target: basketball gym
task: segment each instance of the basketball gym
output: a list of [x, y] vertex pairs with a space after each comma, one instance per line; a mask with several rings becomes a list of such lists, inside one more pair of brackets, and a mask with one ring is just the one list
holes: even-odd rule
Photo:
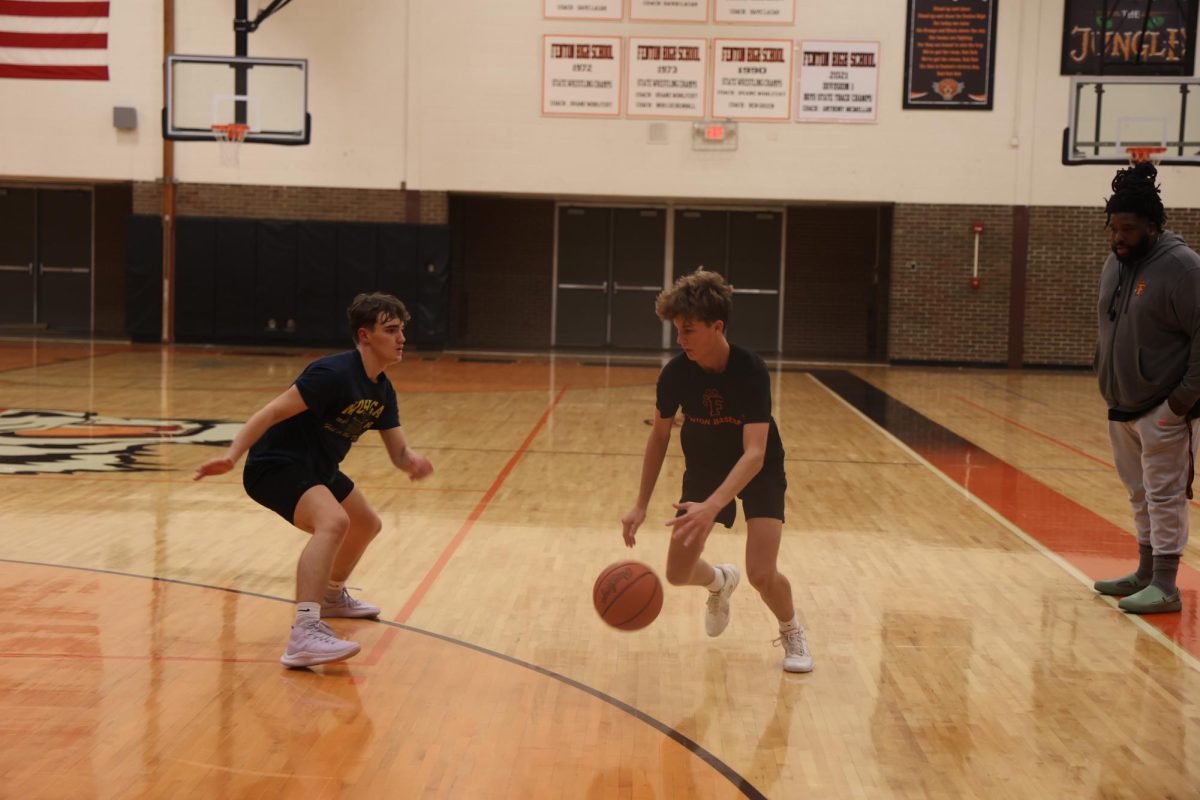
[[[1114, 467], [1105, 404], [1093, 373], [1100, 269], [1111, 252], [1104, 208], [1117, 169], [1155, 163], [1169, 230], [1200, 243], [1200, 80], [1194, 72], [1198, 0], [866, 0], [503, 0], [83, 2], [0, 1], [0, 589], [7, 614], [0, 636], [0, 796], [39, 798], [1186, 798], [1200, 795], [1200, 554], [1188, 543], [1180, 562], [1181, 613], [1127, 615], [1091, 584], [1129, 571], [1138, 559], [1130, 502]], [[728, 338], [765, 361], [789, 481], [779, 567], [788, 577], [815, 665], [807, 674], [783, 671], [775, 619], [746, 581], [732, 597], [729, 629], [705, 636], [705, 591], [661, 582], [684, 463], [676, 430], [635, 548], [623, 544], [621, 518], [635, 501], [660, 369], [679, 353], [673, 327], [655, 316], [655, 297], [701, 265], [734, 286]], [[197, 466], [223, 453], [245, 421], [318, 359], [353, 346], [345, 309], [359, 292], [395, 294], [410, 312], [402, 362], [387, 367], [405, 437], [435, 468], [420, 482], [398, 473], [379, 437], [367, 431], [342, 464], [383, 522], [347, 588], [383, 609], [377, 619], [331, 620], [333, 630], [362, 644], [354, 658], [299, 670], [280, 665], [305, 535], [245, 496], [240, 469], [193, 482]], [[635, 631], [606, 625], [595, 610], [609, 566], [629, 559], [656, 572], [658, 613]], [[746, 523], [740, 510], [732, 528], [715, 527], [703, 553], [710, 563], [745, 564]]]

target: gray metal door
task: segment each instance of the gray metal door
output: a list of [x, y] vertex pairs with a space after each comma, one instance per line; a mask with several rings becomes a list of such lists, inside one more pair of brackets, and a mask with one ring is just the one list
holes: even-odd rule
[[654, 313], [654, 299], [662, 289], [666, 240], [666, 210], [659, 208], [610, 208], [579, 206], [562, 206], [558, 210], [555, 342], [556, 346], [644, 348], [661, 349], [663, 324]]
[[655, 314], [654, 301], [663, 288], [664, 261], [666, 254], [666, 210], [657, 208], [618, 208], [613, 211], [613, 250], [610, 328], [610, 343], [613, 347], [662, 349], [663, 323]]
[[92, 281], [92, 192], [88, 190], [57, 190], [39, 189], [37, 209], [37, 322], [45, 324], [51, 330], [81, 333], [91, 331]]
[[36, 322], [35, 294], [36, 232], [36, 189], [0, 188], [0, 325], [30, 326]]
[[753, 211], [749, 212], [729, 212], [729, 260], [727, 278], [735, 287], [733, 315], [729, 323], [729, 336], [732, 341], [757, 352], [776, 352], [779, 348], [780, 275], [783, 239], [783, 213], [775, 211]]
[[608, 302], [612, 237], [611, 222], [612, 210], [607, 208], [564, 207], [558, 210], [558, 231], [555, 345], [597, 347], [606, 345], [608, 340]]
[[680, 209], [675, 212], [673, 263], [676, 279], [701, 267], [721, 273], [734, 288], [734, 314], [729, 321], [728, 334], [731, 341], [756, 352], [776, 352], [779, 348], [780, 285], [783, 241], [783, 212], [778, 210], [742, 211], [715, 209]]

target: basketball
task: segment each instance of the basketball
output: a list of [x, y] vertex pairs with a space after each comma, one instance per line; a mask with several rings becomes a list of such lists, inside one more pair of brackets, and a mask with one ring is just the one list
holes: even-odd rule
[[608, 625], [621, 630], [630, 631], [642, 629], [655, 620], [661, 610], [663, 602], [663, 590], [658, 577], [650, 567], [640, 562], [627, 560], [614, 563], [605, 568], [596, 579], [593, 589], [594, 605], [598, 614]]

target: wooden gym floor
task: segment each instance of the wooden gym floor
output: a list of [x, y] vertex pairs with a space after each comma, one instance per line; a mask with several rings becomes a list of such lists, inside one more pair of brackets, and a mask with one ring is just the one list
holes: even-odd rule
[[[702, 590], [668, 588], [661, 618], [632, 635], [604, 628], [590, 606], [591, 581], [604, 565], [627, 556], [618, 521], [634, 498], [659, 362], [621, 357], [410, 353], [392, 370], [408, 439], [435, 461], [436, 475], [418, 485], [390, 468], [377, 436], [365, 435], [344, 464], [386, 522], [350, 584], [385, 609], [381, 621], [335, 621], [333, 626], [363, 642], [363, 653], [342, 665], [288, 672], [277, 663], [290, 624], [294, 566], [305, 537], [243, 496], [238, 473], [194, 483], [189, 474], [318, 352], [0, 341], [0, 773], [5, 797], [535, 797], [630, 798], [1191, 797], [1200, 795], [1200, 644], [1196, 543], [1184, 554], [1184, 613], [1143, 619], [1126, 616], [1090, 590], [1091, 579], [1126, 571], [1135, 551], [1128, 505], [1111, 464], [1102, 402], [1088, 373], [779, 365], [774, 373], [776, 413], [787, 451], [790, 485], [781, 566], [791, 580], [817, 665], [808, 676], [782, 673], [772, 617], [747, 584], [734, 596], [732, 625], [718, 640], [704, 637]], [[663, 570], [669, 518], [682, 467], [676, 437], [634, 557]], [[715, 530], [707, 549], [713, 560], [743, 562], [744, 522]]]

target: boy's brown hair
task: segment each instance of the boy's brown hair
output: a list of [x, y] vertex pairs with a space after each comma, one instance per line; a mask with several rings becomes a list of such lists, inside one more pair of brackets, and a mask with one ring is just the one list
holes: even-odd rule
[[671, 289], [658, 294], [655, 305], [656, 314], [664, 321], [672, 321], [677, 318], [692, 319], [711, 325], [719, 320], [727, 324], [732, 310], [732, 288], [720, 274], [700, 267], [693, 272], [676, 280]]
[[358, 345], [358, 330], [362, 328], [373, 329], [376, 324], [381, 324], [393, 319], [399, 319], [402, 325], [412, 318], [401, 300], [390, 294], [374, 292], [372, 293], [360, 293], [354, 298], [347, 310], [347, 316], [354, 343]]

